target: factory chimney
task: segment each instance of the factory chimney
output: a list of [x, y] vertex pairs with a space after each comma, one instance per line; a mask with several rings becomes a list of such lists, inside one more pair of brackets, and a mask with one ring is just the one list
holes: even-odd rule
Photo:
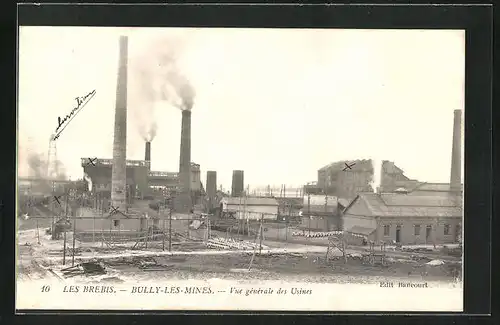
[[206, 191], [208, 198], [209, 202], [209, 206], [210, 208], [214, 208], [217, 188], [217, 172], [215, 171], [207, 171], [206, 187]]
[[178, 199], [179, 201], [179, 206], [177, 207], [177, 211], [182, 212], [188, 212], [192, 209], [191, 194], [190, 192], [191, 188], [191, 143], [191, 110], [183, 110], [182, 113], [181, 136], [179, 169], [179, 183], [180, 191]]
[[244, 189], [244, 171], [242, 170], [235, 170], [233, 171], [232, 182], [232, 187], [231, 196], [234, 197], [238, 197], [242, 196]]
[[145, 150], [145, 160], [146, 162], [150, 162], [151, 160], [151, 143], [149, 140], [147, 143], [146, 141]]
[[115, 119], [113, 150], [112, 178], [111, 201], [111, 210], [116, 209], [121, 212], [127, 211], [126, 188], [126, 144], [127, 122], [127, 71], [128, 49], [128, 36], [120, 36], [119, 45], [119, 63], [116, 94]]
[[462, 191], [461, 180], [461, 119], [462, 115], [461, 110], [455, 110], [454, 113], [453, 136], [452, 151], [451, 169], [450, 180], [450, 191]]

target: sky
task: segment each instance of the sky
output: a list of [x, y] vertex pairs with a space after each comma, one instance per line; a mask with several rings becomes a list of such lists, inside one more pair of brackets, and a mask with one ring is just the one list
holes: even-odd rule
[[200, 164], [203, 182], [208, 169], [217, 171], [218, 184], [230, 189], [232, 170], [245, 170], [245, 184], [254, 187], [282, 184], [294, 186], [317, 180], [317, 170], [332, 161], [362, 159], [392, 160], [411, 178], [429, 182], [449, 182], [454, 109], [464, 110], [465, 31], [453, 30], [391, 30], [168, 28], [47, 27], [21, 27], [19, 37], [18, 145], [18, 172], [21, 177], [28, 174], [27, 156], [31, 151], [47, 155], [50, 136], [58, 126], [57, 118], [69, 114], [76, 104], [75, 98], [95, 90], [96, 94], [69, 124], [57, 140], [57, 155], [71, 179], [83, 178], [80, 157], [112, 158], [114, 118], [118, 64], [119, 35], [129, 35], [127, 159], [144, 159], [144, 141], [140, 131], [141, 123], [156, 121], [157, 132], [152, 144], [152, 170], [178, 171], [180, 139], [181, 111], [169, 101], [145, 98], [138, 90], [143, 83], [133, 71], [144, 65], [154, 68], [154, 56], [164, 47], [175, 54], [177, 68], [189, 81], [196, 93], [192, 110], [192, 161]]

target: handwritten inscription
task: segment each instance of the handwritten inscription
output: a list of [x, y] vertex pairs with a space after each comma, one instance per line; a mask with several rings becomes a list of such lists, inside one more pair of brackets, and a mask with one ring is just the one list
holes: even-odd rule
[[77, 103], [77, 106], [73, 108], [73, 110], [67, 115], [64, 118], [58, 117], [58, 125], [55, 131], [56, 135], [55, 134], [54, 139], [55, 140], [59, 137], [61, 133], [65, 128], [68, 124], [89, 101], [95, 96], [96, 92], [96, 90], [94, 90], [89, 93], [83, 96], [77, 97], [75, 99]]

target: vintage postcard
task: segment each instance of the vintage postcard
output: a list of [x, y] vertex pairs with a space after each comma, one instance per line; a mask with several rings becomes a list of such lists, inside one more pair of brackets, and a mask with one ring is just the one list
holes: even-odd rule
[[21, 27], [19, 32], [16, 309], [122, 310], [331, 311], [463, 311], [462, 263], [465, 31], [459, 30], [258, 29], [202, 28]]

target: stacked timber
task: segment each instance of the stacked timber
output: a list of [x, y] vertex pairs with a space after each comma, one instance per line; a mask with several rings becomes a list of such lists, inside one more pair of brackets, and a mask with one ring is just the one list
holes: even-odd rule
[[[259, 244], [247, 241], [236, 240], [231, 238], [214, 237], [206, 242], [207, 246], [215, 248], [230, 250], [246, 250], [259, 249]], [[262, 249], [268, 249], [268, 247], [262, 244]]]

